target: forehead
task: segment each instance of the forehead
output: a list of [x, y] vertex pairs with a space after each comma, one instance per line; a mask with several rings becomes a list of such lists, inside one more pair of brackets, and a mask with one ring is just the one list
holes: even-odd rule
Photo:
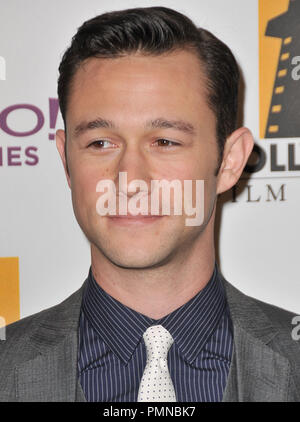
[[207, 107], [207, 80], [203, 65], [195, 53], [184, 50], [178, 50], [173, 52], [156, 56], [137, 53], [115, 58], [89, 58], [79, 67], [74, 76], [70, 89], [67, 115], [73, 120], [80, 117], [96, 108], [106, 108], [107, 112], [122, 108], [124, 114], [128, 110], [142, 112], [151, 108], [179, 109], [184, 110]]

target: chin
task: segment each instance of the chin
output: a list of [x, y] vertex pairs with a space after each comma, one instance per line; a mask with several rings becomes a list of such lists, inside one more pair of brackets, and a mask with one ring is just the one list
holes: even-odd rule
[[117, 256], [113, 255], [110, 259], [114, 264], [120, 267], [130, 269], [141, 269], [152, 268], [156, 266], [159, 266], [161, 260], [156, 257], [152, 257], [149, 253], [145, 256], [141, 256], [141, 254], [138, 255], [140, 256], [127, 256], [129, 255], [124, 256], [121, 254]]
[[152, 248], [150, 251], [148, 248], [144, 249], [140, 248], [130, 248], [119, 250], [117, 248], [112, 251], [107, 249], [99, 248], [104, 255], [114, 264], [119, 267], [123, 268], [132, 269], [144, 269], [158, 267], [164, 264], [169, 259], [165, 251], [159, 253], [159, 251], [153, 252], [156, 249]]
[[171, 232], [163, 233], [142, 231], [138, 232], [126, 230], [119, 230], [117, 234], [114, 230], [101, 230], [94, 230], [88, 238], [92, 244], [94, 244], [100, 253], [104, 256], [112, 263], [120, 267], [142, 269], [157, 267], [166, 263], [174, 252], [178, 243], [178, 237], [172, 236]]

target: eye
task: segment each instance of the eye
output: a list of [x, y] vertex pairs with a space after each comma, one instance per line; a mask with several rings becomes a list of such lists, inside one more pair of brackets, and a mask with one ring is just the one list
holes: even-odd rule
[[157, 142], [158, 146], [168, 147], [177, 146], [175, 145], [180, 145], [179, 143], [172, 141], [169, 140], [164, 138], [161, 138], [156, 141], [156, 144]]
[[97, 141], [93, 141], [90, 145], [89, 143], [89, 147], [93, 147], [97, 149], [106, 149], [110, 147], [110, 146], [114, 147], [114, 144], [107, 140], [95, 140]]

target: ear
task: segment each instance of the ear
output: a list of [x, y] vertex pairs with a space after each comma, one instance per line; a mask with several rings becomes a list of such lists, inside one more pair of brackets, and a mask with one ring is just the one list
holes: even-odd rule
[[217, 194], [225, 192], [235, 185], [240, 177], [249, 157], [254, 145], [254, 139], [249, 129], [245, 127], [241, 127], [233, 132], [227, 139], [224, 148], [223, 159], [217, 178]]
[[61, 129], [60, 129], [56, 131], [56, 146], [60, 155], [64, 168], [65, 173], [69, 187], [71, 188], [71, 182], [67, 164], [66, 159], [66, 149], [65, 151], [66, 145], [66, 140], [65, 131]]

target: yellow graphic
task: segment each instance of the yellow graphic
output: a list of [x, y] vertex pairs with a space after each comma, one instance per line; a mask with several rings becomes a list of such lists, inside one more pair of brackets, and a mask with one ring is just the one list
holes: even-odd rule
[[19, 257], [6, 257], [4, 258], [0, 258], [0, 314], [1, 318], [4, 318], [6, 325], [7, 325], [20, 319], [20, 308], [19, 285]]
[[[269, 20], [277, 16], [282, 13], [286, 12], [289, 6], [289, 0], [259, 0], [259, 67], [260, 111], [260, 138], [264, 138], [268, 116], [273, 90], [282, 40], [279, 38], [265, 36], [266, 27]], [[275, 89], [275, 93], [280, 94], [284, 92], [284, 86], [277, 86]], [[282, 41], [285, 45], [291, 43], [291, 37], [288, 37]], [[283, 78], [286, 74], [287, 70], [285, 68], [278, 76]], [[278, 128], [270, 126], [269, 132], [277, 132]], [[288, 55], [285, 54], [281, 56], [280, 60], [284, 61], [288, 59]], [[279, 113], [279, 109], [278, 108], [271, 112]]]

